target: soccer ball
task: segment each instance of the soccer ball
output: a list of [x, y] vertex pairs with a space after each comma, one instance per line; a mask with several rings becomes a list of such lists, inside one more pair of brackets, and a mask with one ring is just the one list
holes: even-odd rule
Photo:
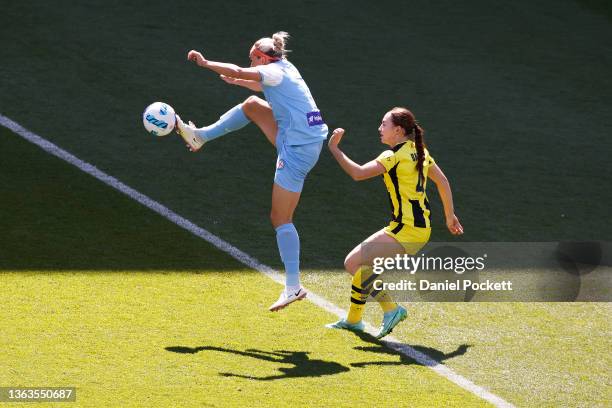
[[164, 136], [170, 133], [174, 128], [176, 123], [175, 112], [171, 106], [162, 102], [154, 102], [146, 108], [143, 114], [143, 123], [146, 130], [150, 133], [156, 136]]

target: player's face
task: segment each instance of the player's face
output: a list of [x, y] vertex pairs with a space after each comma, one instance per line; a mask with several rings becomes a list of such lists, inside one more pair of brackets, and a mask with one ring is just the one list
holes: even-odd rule
[[398, 136], [401, 135], [401, 127], [394, 125], [392, 121], [391, 114], [387, 113], [383, 118], [381, 124], [378, 129], [380, 135], [380, 139], [382, 143], [390, 146], [394, 146], [398, 140]]
[[263, 58], [259, 56], [254, 54], [255, 46], [253, 46], [250, 51], [249, 56], [251, 62], [250, 66], [253, 67], [266, 64], [266, 62]]

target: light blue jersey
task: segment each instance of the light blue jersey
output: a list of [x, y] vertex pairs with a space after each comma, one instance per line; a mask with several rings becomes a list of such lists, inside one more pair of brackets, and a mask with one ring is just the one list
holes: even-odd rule
[[277, 137], [281, 137], [287, 145], [302, 145], [317, 142], [321, 142], [327, 138], [328, 128], [324, 122], [321, 114], [317, 107], [308, 87], [295, 66], [285, 59], [272, 63], [256, 67], [260, 73], [263, 92], [267, 101], [272, 108], [273, 114], [279, 129]]

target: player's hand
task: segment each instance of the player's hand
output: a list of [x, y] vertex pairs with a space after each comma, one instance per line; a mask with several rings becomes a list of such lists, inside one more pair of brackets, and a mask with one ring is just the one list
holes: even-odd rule
[[204, 66], [207, 62], [207, 61], [201, 53], [195, 50], [192, 50], [188, 52], [187, 56], [187, 60], [196, 62], [196, 64], [200, 66]]
[[337, 148], [345, 132], [345, 130], [341, 128], [336, 128], [333, 132], [328, 142], [328, 146], [330, 149]]
[[447, 218], [446, 222], [448, 230], [454, 235], [459, 235], [463, 234], [464, 231], [462, 226], [457, 217], [453, 214], [452, 216]]
[[229, 77], [224, 75], [220, 75], [220, 78], [224, 81], [229, 84], [236, 85], [237, 83], [237, 78]]

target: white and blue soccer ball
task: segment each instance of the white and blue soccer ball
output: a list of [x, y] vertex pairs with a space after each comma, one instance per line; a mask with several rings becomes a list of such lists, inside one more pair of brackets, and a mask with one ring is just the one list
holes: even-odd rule
[[143, 114], [143, 123], [146, 130], [153, 135], [158, 136], [164, 136], [170, 133], [174, 128], [176, 123], [175, 112], [171, 106], [162, 102], [154, 102], [146, 108]]

